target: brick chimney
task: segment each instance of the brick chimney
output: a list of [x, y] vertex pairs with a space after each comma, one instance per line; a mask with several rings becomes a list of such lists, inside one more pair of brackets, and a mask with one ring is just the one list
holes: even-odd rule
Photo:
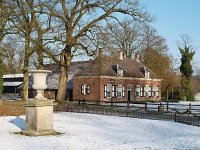
[[139, 52], [138, 51], [135, 55], [135, 60], [138, 62], [142, 61], [141, 60], [141, 56]]
[[123, 52], [120, 51], [118, 54], [118, 58], [121, 60], [125, 59], [124, 58], [124, 56]]

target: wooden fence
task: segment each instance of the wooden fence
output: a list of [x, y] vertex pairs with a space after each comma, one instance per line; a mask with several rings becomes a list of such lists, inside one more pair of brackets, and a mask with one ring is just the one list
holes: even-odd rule
[[67, 106], [57, 107], [56, 106], [55, 111], [76, 112], [74, 113], [86, 113], [102, 115], [106, 115], [123, 117], [127, 117], [145, 119], [159, 120], [168, 121], [173, 121], [185, 124], [197, 126], [200, 126], [200, 116], [193, 114], [188, 111], [181, 113], [177, 111], [175, 113], [171, 112], [161, 112], [155, 111], [141, 110], [135, 111], [131, 109], [126, 109], [107, 107], [92, 107], [85, 105], [65, 105]]

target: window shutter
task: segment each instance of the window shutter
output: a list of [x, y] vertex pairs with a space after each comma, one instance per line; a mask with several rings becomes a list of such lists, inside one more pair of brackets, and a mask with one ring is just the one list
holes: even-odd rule
[[112, 97], [115, 97], [115, 87], [116, 86], [112, 85]]
[[90, 92], [90, 87], [91, 86], [87, 85], [87, 92], [88, 96]]
[[157, 85], [157, 97], [159, 97], [159, 87]]
[[123, 84], [122, 91], [122, 97], [125, 97], [125, 86]]
[[140, 90], [140, 97], [144, 96], [143, 95], [143, 87], [141, 85]]
[[153, 96], [152, 95], [152, 88], [153, 87], [149, 86], [149, 97]]
[[84, 85], [81, 85], [81, 94], [84, 94]]
[[107, 96], [107, 85], [104, 85], [104, 98], [108, 97]]

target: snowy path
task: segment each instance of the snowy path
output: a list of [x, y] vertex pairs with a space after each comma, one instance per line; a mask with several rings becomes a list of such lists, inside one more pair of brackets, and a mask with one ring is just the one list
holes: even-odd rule
[[196, 150], [200, 149], [200, 128], [198, 127], [190, 126], [173, 122], [158, 121], [154, 120], [139, 119], [97, 115], [87, 114], [65, 113], [54, 113], [54, 128], [59, 132], [65, 133], [57, 136], [35, 137], [30, 137], [14, 134], [12, 133], [21, 131], [24, 127], [24, 116], [16, 117], [0, 117], [0, 150]]

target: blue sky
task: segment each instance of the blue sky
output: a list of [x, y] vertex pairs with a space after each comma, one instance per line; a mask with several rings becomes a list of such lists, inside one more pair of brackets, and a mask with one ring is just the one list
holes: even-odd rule
[[156, 17], [156, 19], [152, 24], [152, 26], [156, 28], [159, 34], [159, 35], [163, 36], [166, 40], [169, 48], [169, 53], [173, 55], [175, 58], [180, 59], [181, 56], [177, 47], [177, 41], [180, 40], [180, 35], [185, 34], [189, 35], [192, 38], [193, 42], [193, 46], [196, 50], [196, 51], [193, 64], [194, 64], [194, 69], [200, 69], [200, 0], [140, 0], [140, 3], [145, 6], [148, 12]]

